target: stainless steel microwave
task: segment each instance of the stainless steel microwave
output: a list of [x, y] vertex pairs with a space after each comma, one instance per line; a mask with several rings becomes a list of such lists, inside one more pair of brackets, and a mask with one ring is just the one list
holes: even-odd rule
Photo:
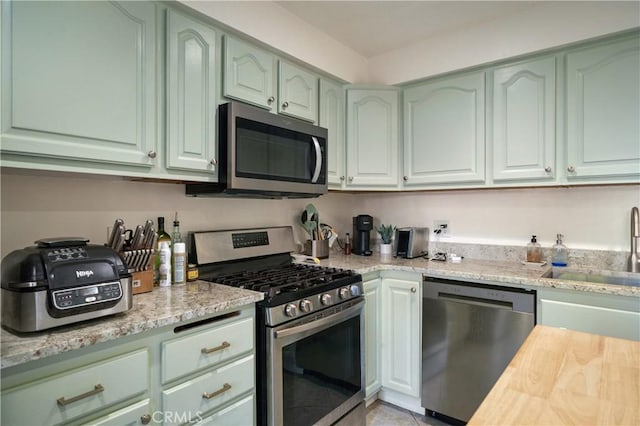
[[262, 109], [237, 102], [230, 102], [218, 106], [218, 183], [191, 183], [186, 185], [186, 194], [191, 196], [238, 195], [253, 197], [282, 198], [301, 198], [316, 197], [327, 192], [327, 129], [295, 119], [270, 113]]

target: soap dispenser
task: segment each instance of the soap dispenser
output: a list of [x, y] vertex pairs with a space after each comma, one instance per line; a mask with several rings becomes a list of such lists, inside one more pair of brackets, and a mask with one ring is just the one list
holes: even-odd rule
[[568, 251], [567, 247], [563, 243], [563, 234], [557, 234], [557, 239], [552, 251], [552, 265], [559, 267], [566, 267], [568, 263]]
[[541, 245], [537, 242], [536, 235], [532, 235], [531, 241], [527, 246], [527, 254], [526, 258], [527, 262], [538, 263], [542, 262], [542, 250]]

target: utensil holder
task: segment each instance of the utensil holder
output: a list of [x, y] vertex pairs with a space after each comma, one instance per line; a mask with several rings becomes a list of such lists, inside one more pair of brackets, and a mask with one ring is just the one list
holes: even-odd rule
[[315, 257], [319, 259], [325, 259], [329, 258], [329, 240], [308, 240], [305, 242], [304, 253], [306, 255]]

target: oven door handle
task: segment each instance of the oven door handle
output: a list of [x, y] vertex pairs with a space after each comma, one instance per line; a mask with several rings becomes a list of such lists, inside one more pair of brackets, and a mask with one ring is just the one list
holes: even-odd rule
[[355, 305], [335, 314], [308, 323], [274, 332], [275, 337], [276, 339], [285, 337], [322, 327], [330, 323], [349, 318], [357, 311], [362, 309], [364, 302], [364, 300]]

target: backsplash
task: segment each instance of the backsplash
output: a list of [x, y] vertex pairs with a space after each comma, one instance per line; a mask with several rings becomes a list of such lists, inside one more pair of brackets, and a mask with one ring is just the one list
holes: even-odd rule
[[[525, 260], [526, 256], [526, 246], [511, 246], [472, 244], [440, 242], [430, 243], [430, 255], [440, 252], [460, 255], [466, 258], [489, 260], [503, 260], [520, 262]], [[627, 267], [627, 261], [628, 253], [619, 251], [592, 250], [578, 249], [569, 249], [569, 262], [568, 267], [587, 268], [621, 271], [625, 271]], [[543, 248], [543, 258], [550, 267], [551, 265], [552, 248]]]

